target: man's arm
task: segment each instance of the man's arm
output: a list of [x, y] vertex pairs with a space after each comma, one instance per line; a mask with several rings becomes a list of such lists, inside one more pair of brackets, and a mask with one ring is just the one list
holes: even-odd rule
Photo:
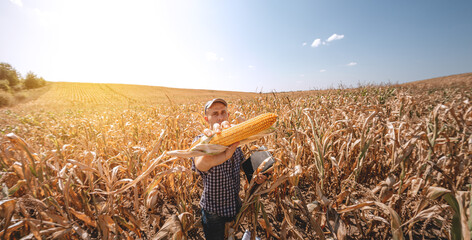
[[215, 155], [206, 155], [198, 157], [195, 157], [195, 167], [200, 171], [205, 172], [211, 169], [212, 167], [217, 166], [223, 163], [232, 157], [239, 144], [239, 142], [238, 142], [231, 145], [227, 148], [225, 152]]

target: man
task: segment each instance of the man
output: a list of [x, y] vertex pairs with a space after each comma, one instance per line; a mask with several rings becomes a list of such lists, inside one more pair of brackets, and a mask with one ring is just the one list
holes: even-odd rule
[[[205, 237], [207, 239], [224, 239], [225, 223], [233, 220], [241, 207], [241, 201], [239, 197], [240, 183], [240, 174], [241, 164], [244, 160], [244, 156], [238, 142], [229, 146], [225, 152], [215, 155], [207, 155], [194, 158], [192, 162], [192, 168], [200, 174], [203, 180], [203, 184], [204, 188], [200, 202], [202, 209], [202, 221]], [[222, 129], [230, 127], [228, 120], [227, 102], [219, 97], [206, 103], [204, 109], [204, 118], [209, 125], [211, 129], [205, 129], [204, 134], [208, 136], [220, 133]], [[257, 177], [257, 183], [262, 183], [267, 178], [262, 175]], [[194, 142], [204, 135], [202, 133], [194, 139]]]

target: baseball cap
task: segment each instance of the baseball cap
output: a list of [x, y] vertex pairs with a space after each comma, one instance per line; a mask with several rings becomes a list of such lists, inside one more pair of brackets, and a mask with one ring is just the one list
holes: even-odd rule
[[223, 99], [219, 98], [215, 98], [215, 99], [208, 101], [205, 105], [204, 110], [204, 114], [206, 114], [206, 110], [212, 106], [215, 102], [218, 102], [224, 104], [226, 106], [227, 106], [227, 102]]

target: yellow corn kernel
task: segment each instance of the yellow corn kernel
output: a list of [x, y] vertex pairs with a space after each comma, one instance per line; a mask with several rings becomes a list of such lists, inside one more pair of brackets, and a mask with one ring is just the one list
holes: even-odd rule
[[220, 134], [215, 134], [209, 143], [212, 144], [216, 144], [221, 145], [228, 146], [234, 143], [245, 139], [249, 137], [259, 133], [267, 129], [273, 125], [277, 118], [277, 115], [272, 113], [265, 113], [234, 126], [223, 130]]

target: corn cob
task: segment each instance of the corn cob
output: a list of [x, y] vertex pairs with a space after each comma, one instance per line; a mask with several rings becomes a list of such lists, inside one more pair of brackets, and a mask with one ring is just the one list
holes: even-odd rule
[[273, 125], [277, 118], [277, 115], [272, 113], [265, 113], [234, 126], [226, 129], [222, 130], [220, 134], [215, 134], [210, 140], [209, 144], [216, 144], [226, 146], [228, 146], [234, 143], [245, 139], [249, 137], [259, 133], [267, 129]]

